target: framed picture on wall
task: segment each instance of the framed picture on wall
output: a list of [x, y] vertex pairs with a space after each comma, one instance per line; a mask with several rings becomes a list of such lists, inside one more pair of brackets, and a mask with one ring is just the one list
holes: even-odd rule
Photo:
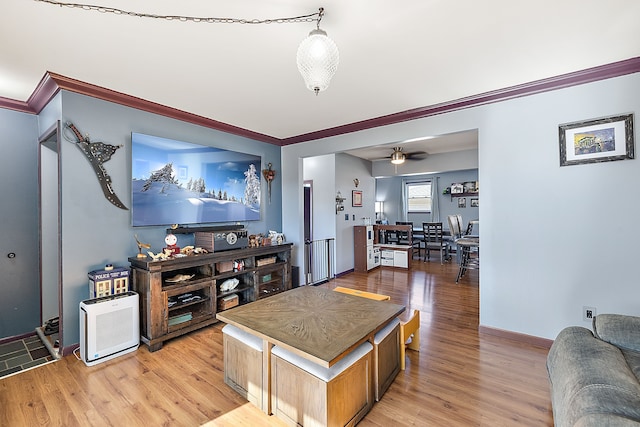
[[560, 166], [594, 163], [630, 159], [634, 159], [634, 143], [633, 114], [627, 114], [558, 125], [559, 126], [560, 160]]
[[363, 205], [363, 195], [362, 191], [358, 190], [352, 190], [352, 206], [355, 207], [362, 207]]
[[479, 199], [477, 198], [473, 198], [471, 199], [470, 200], [470, 206], [473, 207], [479, 207]]
[[462, 197], [460, 198], [458, 198], [458, 208], [466, 208], [466, 198]]

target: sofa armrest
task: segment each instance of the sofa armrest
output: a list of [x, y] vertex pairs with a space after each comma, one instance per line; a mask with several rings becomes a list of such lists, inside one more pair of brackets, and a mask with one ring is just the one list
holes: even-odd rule
[[630, 350], [640, 351], [640, 317], [616, 314], [602, 314], [597, 316], [593, 320], [593, 330], [596, 337], [617, 347]]
[[547, 367], [551, 388], [552, 403], [555, 425], [559, 427], [576, 426], [580, 419], [598, 414], [606, 414], [640, 421], [640, 384], [628, 365], [620, 349], [596, 338], [589, 329], [577, 326], [572, 326], [562, 330], [552, 345], [547, 358]]

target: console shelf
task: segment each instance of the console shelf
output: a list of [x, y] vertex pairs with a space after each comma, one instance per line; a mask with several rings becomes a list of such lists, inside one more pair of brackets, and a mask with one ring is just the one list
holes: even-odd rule
[[[291, 289], [291, 243], [279, 245], [247, 248], [195, 255], [162, 261], [155, 261], [133, 257], [128, 258], [132, 269], [132, 287], [140, 296], [141, 338], [151, 351], [160, 350], [164, 341], [217, 322], [215, 315], [218, 310], [217, 302], [220, 298], [234, 294], [238, 296], [239, 305]], [[225, 281], [236, 278], [240, 282], [233, 290], [223, 291], [219, 288]], [[219, 267], [230, 262], [243, 266], [239, 270], [218, 272]], [[178, 275], [186, 275], [185, 280], [177, 281]], [[188, 299], [196, 295], [200, 299]], [[270, 263], [257, 266], [265, 262]]]

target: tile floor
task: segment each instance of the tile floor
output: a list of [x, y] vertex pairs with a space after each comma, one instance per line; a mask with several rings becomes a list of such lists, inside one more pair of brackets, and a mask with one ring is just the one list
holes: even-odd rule
[[0, 344], [0, 378], [28, 369], [41, 364], [53, 361], [54, 359], [39, 337], [35, 335], [18, 340], [2, 344]]

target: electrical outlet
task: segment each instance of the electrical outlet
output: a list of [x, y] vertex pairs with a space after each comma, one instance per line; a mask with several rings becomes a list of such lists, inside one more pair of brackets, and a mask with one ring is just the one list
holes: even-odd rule
[[349, 214], [345, 214], [345, 220], [348, 221], [349, 219]]
[[591, 322], [593, 318], [597, 315], [595, 307], [591, 307], [583, 306], [582, 312], [583, 314], [583, 321], [590, 322]]

